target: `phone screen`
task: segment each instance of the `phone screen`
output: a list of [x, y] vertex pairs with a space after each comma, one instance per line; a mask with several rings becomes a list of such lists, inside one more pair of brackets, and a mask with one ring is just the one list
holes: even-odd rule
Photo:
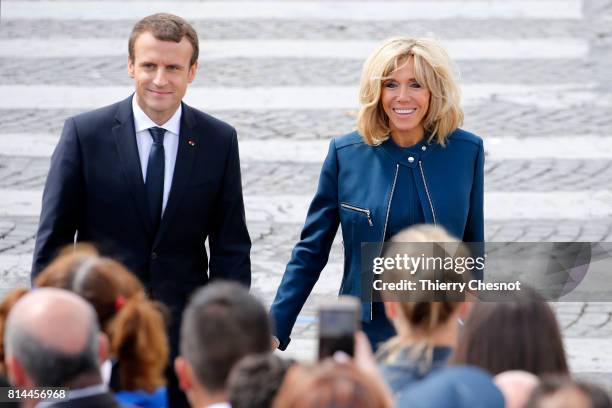
[[319, 359], [323, 359], [327, 357], [333, 356], [336, 351], [343, 351], [352, 357], [354, 353], [354, 335], [358, 328], [358, 323], [357, 310], [346, 306], [335, 308], [333, 306], [324, 308], [319, 311]]

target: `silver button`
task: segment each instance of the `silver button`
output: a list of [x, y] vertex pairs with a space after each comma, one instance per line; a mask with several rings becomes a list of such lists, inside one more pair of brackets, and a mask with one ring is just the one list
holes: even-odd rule
[[415, 157], [409, 156], [408, 158], [408, 162], [411, 163], [413, 163], [415, 159], [413, 158]]
[[421, 149], [424, 151], [426, 151], [426, 146], [422, 146]]

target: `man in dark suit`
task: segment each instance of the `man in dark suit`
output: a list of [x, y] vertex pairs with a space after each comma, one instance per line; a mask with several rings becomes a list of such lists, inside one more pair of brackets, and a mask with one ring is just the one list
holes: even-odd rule
[[[119, 407], [119, 404], [103, 382], [100, 372], [100, 361], [107, 358], [108, 340], [99, 330], [96, 313], [92, 306], [76, 294], [64, 290], [52, 288], [41, 288], [22, 297], [12, 308], [7, 320], [5, 334], [5, 342], [7, 370], [11, 384], [18, 388], [65, 387], [70, 389], [70, 394], [56, 394], [57, 400], [43, 406], [58, 408], [76, 408]], [[26, 408], [38, 406], [40, 399], [36, 397], [23, 402], [22, 406]]]
[[[191, 292], [213, 278], [231, 279], [250, 286], [250, 240], [245, 222], [236, 131], [231, 126], [181, 102], [198, 69], [198, 41], [196, 31], [181, 18], [170, 14], [156, 14], [145, 18], [135, 25], [129, 40], [128, 72], [134, 80], [136, 94], [118, 103], [68, 119], [51, 160], [51, 165], [43, 196], [42, 210], [35, 248], [32, 279], [46, 266], [61, 248], [77, 240], [92, 242], [106, 255], [115, 257], [126, 265], [142, 280], [151, 296], [169, 306], [172, 316], [169, 333], [173, 355], [177, 352], [181, 313]], [[209, 238], [210, 260], [204, 245]]]

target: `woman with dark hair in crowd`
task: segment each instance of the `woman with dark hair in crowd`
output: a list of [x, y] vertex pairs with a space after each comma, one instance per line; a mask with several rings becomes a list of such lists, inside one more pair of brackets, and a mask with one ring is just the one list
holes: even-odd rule
[[71, 250], [60, 256], [54, 261], [36, 278], [35, 285], [39, 287], [56, 287], [69, 290], [80, 295], [92, 304], [97, 313], [100, 326], [109, 339], [111, 355], [113, 359], [110, 377], [110, 386], [120, 402], [148, 408], [166, 407], [166, 392], [164, 374], [169, 353], [164, 312], [161, 305], [148, 299], [142, 285], [137, 278], [118, 262], [111, 259], [98, 256], [93, 249], [85, 247], [75, 251]]
[[569, 371], [560, 330], [554, 313], [542, 296], [529, 287], [522, 286], [520, 291], [513, 291], [502, 294], [496, 302], [475, 302], [471, 313], [466, 322], [455, 353], [451, 360], [455, 363], [479, 366], [494, 375], [507, 371], [516, 370], [526, 371], [539, 376], [543, 374], [568, 374]]
[[[470, 303], [463, 301], [465, 293], [455, 290], [442, 291], [420, 290], [419, 281], [424, 280], [443, 282], [448, 284], [467, 282], [471, 273], [457, 269], [444, 269], [441, 264], [428, 271], [422, 267], [413, 271], [404, 269], [391, 269], [384, 272], [383, 279], [384, 283], [415, 282], [416, 290], [396, 292], [382, 291], [386, 315], [395, 327], [397, 334], [381, 346], [378, 353], [378, 358], [383, 376], [395, 394], [415, 381], [421, 380], [431, 372], [445, 366], [457, 344], [459, 333], [459, 320], [467, 316]], [[407, 229], [394, 236], [382, 255], [387, 258], [396, 258], [397, 255], [417, 258], [435, 256], [453, 260], [471, 256], [467, 247], [440, 227], [425, 225], [419, 225]], [[424, 244], [433, 242], [441, 243], [437, 245]]]
[[276, 328], [274, 345], [284, 350], [288, 345], [292, 328], [301, 309], [324, 268], [339, 225], [342, 230], [344, 253], [344, 273], [339, 294], [362, 297], [362, 327], [374, 347], [396, 334], [386, 317], [381, 302], [370, 302], [371, 289], [363, 275], [373, 272], [362, 270], [362, 266], [371, 264], [363, 258], [362, 243], [382, 243], [401, 230], [412, 225], [423, 223], [440, 225], [465, 242], [484, 242], [483, 201], [484, 153], [482, 138], [459, 128], [463, 120], [459, 91], [448, 55], [438, 42], [430, 39], [394, 38], [384, 42], [365, 62], [361, 82], [357, 131], [331, 140], [328, 153], [322, 167], [317, 191], [310, 205], [300, 239], [293, 251], [271, 309]]

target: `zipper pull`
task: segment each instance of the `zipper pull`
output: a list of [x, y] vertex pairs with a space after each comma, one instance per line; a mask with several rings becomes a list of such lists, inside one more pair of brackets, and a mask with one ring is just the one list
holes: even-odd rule
[[366, 215], [367, 215], [368, 223], [370, 227], [373, 227], [373, 223], [372, 221], [371, 214], [370, 210], [367, 210]]

